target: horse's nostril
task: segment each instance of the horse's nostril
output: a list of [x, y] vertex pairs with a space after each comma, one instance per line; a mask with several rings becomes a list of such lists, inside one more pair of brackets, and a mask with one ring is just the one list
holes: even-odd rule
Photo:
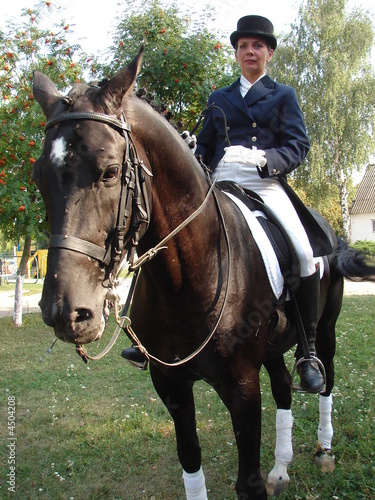
[[79, 323], [85, 321], [91, 320], [93, 317], [93, 315], [91, 311], [87, 309], [81, 308], [83, 309], [76, 309], [76, 313], [77, 315], [75, 319], [75, 323]]

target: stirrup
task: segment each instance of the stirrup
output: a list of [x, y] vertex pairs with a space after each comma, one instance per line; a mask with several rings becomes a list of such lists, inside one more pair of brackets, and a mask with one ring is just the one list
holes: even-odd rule
[[138, 362], [134, 361], [124, 358], [127, 363], [131, 364], [131, 365], [139, 370], [144, 371], [146, 371], [148, 366], [148, 360], [146, 360], [143, 362]]
[[296, 361], [294, 365], [291, 377], [292, 389], [293, 391], [301, 393], [313, 393], [306, 390], [301, 387], [300, 383], [293, 383], [295, 373], [298, 366], [305, 362], [307, 362], [311, 364], [315, 362], [317, 364], [320, 371], [323, 377], [323, 386], [320, 393], [326, 392], [326, 373], [325, 368], [321, 360], [314, 355], [310, 355], [310, 358], [303, 357]]

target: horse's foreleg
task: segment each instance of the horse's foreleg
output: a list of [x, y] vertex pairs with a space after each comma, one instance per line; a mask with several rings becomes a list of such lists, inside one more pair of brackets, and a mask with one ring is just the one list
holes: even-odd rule
[[291, 409], [291, 378], [282, 356], [269, 362], [264, 363], [270, 377], [272, 393], [277, 405], [276, 422], [275, 464], [268, 476], [267, 483], [267, 491], [268, 495], [273, 496], [279, 495], [287, 489], [290, 480], [287, 469], [293, 457], [292, 436], [292, 429], [293, 421]]
[[186, 495], [187, 500], [207, 500], [207, 495], [205, 483], [205, 479], [201, 465], [201, 451], [196, 431], [195, 410], [193, 391], [193, 383], [173, 377], [168, 376], [162, 371], [152, 366], [151, 365], [150, 369], [153, 382], [156, 390], [169, 412], [174, 422], [176, 436], [178, 457], [183, 469], [183, 477]]
[[270, 472], [267, 479], [267, 493], [271, 496], [277, 496], [284, 492], [288, 488], [290, 479], [287, 470], [288, 466], [292, 460], [293, 456], [292, 437], [292, 428], [293, 422], [292, 411], [290, 410], [277, 409], [276, 418], [276, 435], [275, 458], [275, 464], [273, 468]]

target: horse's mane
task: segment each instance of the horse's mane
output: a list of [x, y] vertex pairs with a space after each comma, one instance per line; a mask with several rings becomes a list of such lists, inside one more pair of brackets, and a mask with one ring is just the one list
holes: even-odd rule
[[179, 121], [175, 122], [172, 120], [173, 114], [168, 108], [166, 104], [162, 102], [159, 102], [154, 93], [148, 91], [144, 88], [139, 88], [141, 89], [136, 90], [135, 95], [139, 98], [147, 102], [151, 107], [165, 118], [172, 126], [178, 130], [182, 129], [182, 123]]
[[[179, 121], [176, 122], [172, 120], [173, 114], [168, 108], [166, 104], [158, 100], [154, 93], [150, 92], [144, 87], [135, 90], [134, 94], [140, 99], [149, 104], [152, 108], [166, 119], [174, 128], [178, 130], [182, 130], [183, 124]], [[98, 81], [91, 82], [88, 84], [94, 86], [101, 87], [108, 81], [108, 77], [98, 82]]]

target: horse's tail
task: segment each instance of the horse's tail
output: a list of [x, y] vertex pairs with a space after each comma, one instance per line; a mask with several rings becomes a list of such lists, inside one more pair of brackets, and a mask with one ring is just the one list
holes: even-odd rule
[[335, 261], [335, 268], [343, 277], [353, 281], [375, 281], [375, 266], [368, 262], [368, 257], [363, 253], [358, 251], [352, 247], [349, 246], [342, 238], [338, 238], [338, 248]]

